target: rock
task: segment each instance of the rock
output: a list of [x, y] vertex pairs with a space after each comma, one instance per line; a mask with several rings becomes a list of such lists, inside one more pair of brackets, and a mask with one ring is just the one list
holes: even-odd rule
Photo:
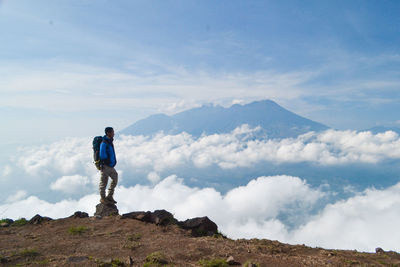
[[28, 221], [29, 224], [35, 224], [33, 225], [42, 224], [40, 223], [45, 222], [53, 220], [54, 219], [52, 219], [48, 217], [43, 217], [38, 214], [37, 214]]
[[88, 213], [79, 211], [76, 212], [72, 215], [68, 218], [87, 218], [89, 217]]
[[142, 211], [138, 211], [136, 212], [132, 212], [124, 214], [121, 217], [121, 219], [134, 219], [139, 220], [145, 222], [151, 222], [151, 212], [149, 211], [146, 212]]
[[89, 258], [85, 256], [72, 256], [68, 258], [67, 257], [67, 262], [70, 263], [75, 263], [84, 261], [89, 260]]
[[7, 263], [9, 260], [7, 258], [0, 256], [0, 263]]
[[192, 236], [198, 237], [201, 236], [211, 236], [218, 233], [218, 226], [207, 217], [196, 217], [198, 218], [189, 219], [185, 221], [181, 222], [178, 222], [178, 225], [183, 228], [191, 231]]
[[177, 220], [174, 218], [172, 214], [165, 210], [157, 210], [153, 212], [148, 211], [146, 212], [143, 211], [133, 212], [121, 215], [121, 219], [127, 219], [127, 218], [139, 220], [144, 222], [153, 223], [157, 225], [161, 225], [176, 224]]
[[144, 222], [153, 223], [157, 225], [163, 225], [176, 224], [180, 227], [187, 230], [191, 230], [192, 236], [211, 236], [218, 233], [218, 226], [207, 217], [200, 217], [186, 220], [182, 222], [178, 222], [171, 213], [165, 210], [157, 210], [153, 212], [147, 211], [148, 212], [142, 211], [132, 212], [121, 215], [121, 219], [134, 219], [139, 220]]
[[229, 256], [226, 261], [229, 265], [230, 264], [234, 262], [235, 262], [233, 256]]
[[96, 211], [94, 215], [95, 216], [99, 216], [103, 217], [107, 216], [116, 215], [120, 214], [117, 212], [119, 212], [115, 204], [110, 204], [112, 203], [107, 204], [99, 203], [100, 204], [96, 205]]
[[227, 264], [230, 265], [241, 265], [241, 263], [235, 261], [233, 257], [234, 256], [229, 256], [226, 261]]
[[12, 219], [8, 219], [9, 218], [0, 221], [3, 221], [0, 223], [0, 227], [9, 227], [14, 221]]
[[173, 216], [172, 214], [165, 210], [157, 210], [152, 213], [151, 214], [151, 221], [157, 225], [163, 225], [163, 226], [171, 224], [176, 224], [177, 222], [177, 221]]
[[385, 252], [382, 248], [378, 247], [375, 249], [376, 253], [384, 253]]

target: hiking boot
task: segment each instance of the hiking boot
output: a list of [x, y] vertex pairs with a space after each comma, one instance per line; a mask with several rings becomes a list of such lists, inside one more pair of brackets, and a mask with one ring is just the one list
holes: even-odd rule
[[113, 196], [107, 196], [106, 199], [111, 203], [115, 204], [118, 202], [114, 200]]

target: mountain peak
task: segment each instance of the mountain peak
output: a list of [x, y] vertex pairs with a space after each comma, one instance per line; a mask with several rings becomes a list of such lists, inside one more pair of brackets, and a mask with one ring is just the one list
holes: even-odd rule
[[247, 124], [251, 127], [261, 127], [266, 135], [270, 138], [281, 138], [294, 137], [310, 131], [320, 131], [329, 128], [322, 124], [307, 119], [287, 110], [271, 100], [261, 100], [242, 105], [236, 103], [230, 107], [226, 108], [219, 105], [206, 105], [188, 110], [169, 116], [162, 114], [152, 115], [145, 119], [138, 121], [120, 132], [121, 134], [132, 135], [153, 135], [159, 132], [167, 134], [178, 134], [182, 132], [186, 132], [196, 137], [206, 134], [213, 134], [228, 133], [232, 131], [243, 124]]

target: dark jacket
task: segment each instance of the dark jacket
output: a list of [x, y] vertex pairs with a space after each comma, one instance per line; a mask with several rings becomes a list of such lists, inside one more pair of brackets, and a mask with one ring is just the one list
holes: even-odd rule
[[100, 159], [102, 162], [104, 164], [110, 167], [114, 167], [116, 165], [117, 161], [113, 143], [113, 140], [104, 135], [103, 139], [103, 141], [100, 146], [100, 154], [99, 152]]

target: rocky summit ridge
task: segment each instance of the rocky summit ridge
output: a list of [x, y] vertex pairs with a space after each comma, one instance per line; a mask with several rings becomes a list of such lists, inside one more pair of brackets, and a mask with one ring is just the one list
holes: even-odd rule
[[16, 220], [4, 219], [0, 221], [0, 266], [147, 266], [290, 266], [400, 266], [400, 254], [385, 251], [381, 248], [377, 248], [375, 253], [364, 253], [346, 250], [334, 250], [308, 247], [304, 245], [291, 245], [265, 239], [233, 240], [226, 237], [218, 231], [218, 226], [207, 217], [200, 217], [179, 221], [169, 212], [165, 210], [147, 211], [137, 211], [119, 215], [117, 211], [112, 212], [115, 205], [98, 206], [95, 216], [90, 216], [86, 213], [78, 211], [69, 217], [55, 220], [37, 214], [29, 220], [23, 219]]

